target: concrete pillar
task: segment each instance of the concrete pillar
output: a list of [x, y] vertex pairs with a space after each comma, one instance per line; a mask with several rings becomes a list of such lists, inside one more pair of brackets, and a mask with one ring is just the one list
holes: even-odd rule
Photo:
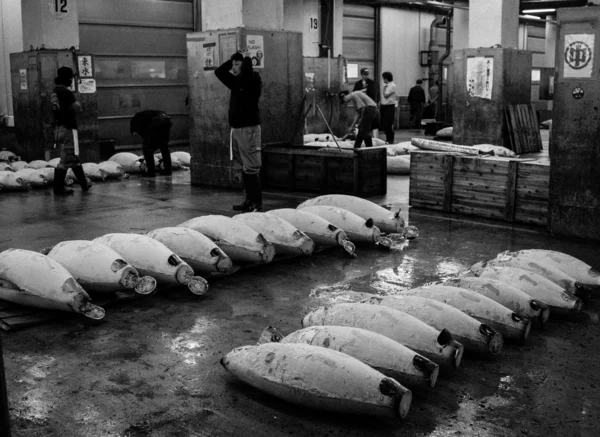
[[497, 46], [504, 48], [518, 49], [518, 30], [519, 0], [471, 0], [469, 4], [469, 47], [474, 48], [485, 47], [485, 48]]
[[21, 5], [19, 0], [8, 2], [2, 0], [0, 3], [0, 103], [0, 125], [4, 122], [12, 126], [14, 123], [13, 115], [12, 92], [10, 72], [10, 58], [8, 54], [23, 51], [21, 9]]
[[76, 0], [22, 0], [23, 38], [23, 46], [25, 51], [44, 49], [68, 49], [72, 47], [79, 48], [79, 25], [77, 5]]
[[[550, 22], [546, 22], [545, 29], [545, 49], [544, 66], [550, 68], [555, 68], [555, 59], [556, 41], [557, 35], [558, 25]], [[554, 21], [556, 17], [552, 16], [547, 16], [546, 19]]]
[[[453, 12], [453, 50], [461, 50], [469, 47], [468, 43], [469, 41], [469, 10], [459, 8], [455, 8]], [[455, 2], [455, 5], [462, 6], [466, 6], [467, 2]]]
[[202, 14], [202, 30], [206, 31], [247, 27], [248, 28], [274, 30], [283, 30], [284, 26], [284, 13], [283, 0], [221, 0], [217, 1], [201, 1]]

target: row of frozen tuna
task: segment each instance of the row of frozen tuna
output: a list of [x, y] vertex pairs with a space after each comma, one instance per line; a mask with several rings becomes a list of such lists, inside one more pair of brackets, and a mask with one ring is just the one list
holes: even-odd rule
[[[403, 238], [413, 238], [417, 236], [416, 228], [405, 227], [401, 217], [367, 200], [350, 196], [331, 195], [309, 200], [295, 209], [274, 210], [267, 213], [248, 213], [230, 217], [215, 215], [197, 217], [173, 227], [155, 229], [144, 235], [125, 233], [108, 234], [91, 241], [85, 240], [64, 241], [39, 253], [20, 249], [8, 249], [0, 254], [0, 298], [22, 304], [78, 312], [95, 319], [104, 314], [100, 308], [91, 305], [88, 292], [113, 292], [132, 289], [139, 294], [151, 294], [158, 284], [165, 287], [186, 285], [193, 294], [204, 294], [209, 287], [204, 277], [220, 276], [233, 273], [243, 266], [272, 262], [276, 253], [285, 256], [311, 255], [316, 247], [323, 248], [340, 246], [354, 257], [355, 247], [348, 236], [358, 242], [391, 245], [374, 223]], [[326, 202], [344, 204], [358, 213], [370, 216], [366, 219], [341, 207], [314, 205]]]
[[[18, 160], [6, 161], [0, 161], [0, 191], [28, 190], [34, 188], [42, 188], [54, 184], [54, 170], [59, 162], [60, 158], [55, 158], [49, 161], [39, 160], [28, 162]], [[139, 173], [145, 170], [145, 158], [128, 152], [121, 152], [112, 156], [109, 160], [98, 163], [87, 162], [82, 165], [86, 177], [91, 181], [102, 181], [121, 178], [130, 173]], [[172, 170], [180, 170], [189, 168], [190, 154], [186, 152], [173, 152], [171, 156], [172, 162]], [[71, 185], [78, 179], [70, 168], [65, 179], [66, 185]], [[155, 167], [160, 170], [162, 166], [162, 158], [161, 154], [155, 154]]]
[[581, 261], [563, 253], [545, 250], [524, 250], [517, 252], [504, 252], [492, 260], [476, 264], [458, 278], [403, 291], [399, 295], [375, 297], [366, 293], [353, 293], [357, 303], [343, 303], [318, 308], [308, 313], [302, 320], [303, 329], [284, 336], [271, 326], [265, 329], [257, 345], [236, 348], [224, 356], [221, 363], [229, 372], [250, 385], [292, 403], [336, 412], [398, 416], [404, 418], [408, 413], [412, 399], [412, 390], [433, 389], [441, 369], [443, 373], [460, 366], [463, 352], [479, 355], [498, 355], [505, 340], [521, 343], [527, 338], [533, 321], [542, 324], [547, 321], [551, 310], [556, 313], [581, 311], [582, 301], [575, 294], [587, 297], [592, 293], [600, 293], [600, 272]]

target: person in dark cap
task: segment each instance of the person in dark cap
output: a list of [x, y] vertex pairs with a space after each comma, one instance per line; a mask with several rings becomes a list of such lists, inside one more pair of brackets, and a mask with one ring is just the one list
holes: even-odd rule
[[154, 150], [159, 149], [162, 156], [162, 166], [161, 175], [172, 175], [172, 162], [169, 147], [170, 133], [172, 125], [171, 119], [165, 112], [158, 110], [145, 110], [136, 113], [132, 118], [130, 122], [130, 131], [131, 135], [139, 135], [142, 139], [142, 149], [146, 167], [146, 171], [141, 174], [147, 177], [156, 177], [156, 167], [154, 159]]
[[421, 129], [421, 122], [423, 107], [426, 101], [425, 91], [422, 87], [422, 80], [418, 79], [415, 86], [412, 87], [409, 91], [408, 97], [408, 101], [410, 106], [410, 117], [413, 123], [413, 127], [417, 129]]
[[87, 180], [79, 156], [79, 148], [77, 132], [77, 123], [76, 114], [82, 111], [81, 104], [77, 101], [73, 92], [69, 89], [74, 78], [73, 69], [63, 66], [58, 69], [55, 81], [56, 85], [51, 96], [51, 102], [52, 110], [55, 121], [55, 146], [60, 147], [60, 160], [55, 170], [53, 194], [61, 196], [73, 194], [73, 190], [65, 188], [65, 178], [69, 167], [72, 169], [80, 184], [82, 191], [87, 192], [91, 186]]
[[260, 171], [262, 164], [261, 151], [262, 143], [259, 106], [259, 101], [262, 91], [262, 80], [258, 72], [254, 71], [249, 51], [245, 49], [235, 53], [226, 61], [215, 70], [215, 75], [230, 91], [229, 113], [228, 118], [231, 129], [230, 142], [230, 156], [234, 163], [234, 168], [242, 170], [243, 183], [246, 196], [245, 200], [240, 204], [233, 206], [233, 210], [243, 212], [255, 212], [262, 211], [262, 192], [260, 176]]
[[368, 77], [370, 73], [368, 68], [362, 68], [360, 72], [361, 74], [361, 80], [357, 81], [354, 86], [353, 91], [360, 91], [364, 90], [366, 93], [372, 100], [376, 100], [375, 96], [376, 92], [375, 82]]

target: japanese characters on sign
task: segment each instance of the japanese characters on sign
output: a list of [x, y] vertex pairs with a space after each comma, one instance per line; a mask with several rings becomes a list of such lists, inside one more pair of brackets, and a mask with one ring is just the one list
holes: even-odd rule
[[28, 89], [27, 73], [27, 69], [19, 69], [19, 76], [20, 90], [23, 91], [27, 91]]
[[467, 83], [466, 83], [468, 94], [472, 97], [478, 97], [486, 99], [492, 99], [493, 77], [493, 57], [467, 57]]
[[595, 41], [595, 34], [566, 34], [564, 37], [564, 61], [563, 65], [565, 78], [591, 78], [593, 70], [594, 58], [593, 60]]
[[214, 70], [216, 67], [215, 53], [216, 47], [216, 42], [207, 43], [203, 44], [203, 51], [204, 57], [203, 66], [204, 70]]
[[77, 56], [78, 66], [79, 78], [93, 78], [93, 74], [92, 55], [83, 55], [81, 56]]

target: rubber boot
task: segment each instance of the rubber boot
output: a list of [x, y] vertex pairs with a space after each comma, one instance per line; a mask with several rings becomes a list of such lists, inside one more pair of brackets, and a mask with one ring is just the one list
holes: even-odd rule
[[152, 151], [148, 149], [143, 149], [143, 154], [145, 161], [147, 169], [147, 171], [142, 175], [144, 176], [151, 177], [155, 177], [156, 175], [156, 171], [153, 151]]
[[161, 150], [163, 161], [162, 160], [163, 169], [161, 172], [162, 175], [172, 175], [172, 162], [170, 153], [168, 149], [168, 148]]
[[55, 195], [64, 196], [73, 194], [73, 190], [65, 188], [65, 181], [67, 170], [58, 168], [55, 168], [54, 174], [54, 178], [53, 189]]
[[251, 194], [250, 198], [251, 202], [248, 208], [247, 207], [247, 212], [259, 212], [263, 210], [262, 203], [262, 190], [261, 186], [260, 175], [258, 174], [254, 174], [248, 175], [249, 179], [249, 184], [251, 187]]
[[88, 192], [91, 186], [88, 182], [87, 178], [83, 169], [81, 165], [79, 165], [72, 168], [73, 172], [77, 178], [83, 192]]
[[251, 184], [250, 180], [250, 176], [251, 176], [242, 171], [242, 180], [246, 196], [244, 201], [241, 204], [232, 206], [234, 211], [241, 211], [245, 212], [249, 207], [251, 203], [251, 193], [252, 187], [249, 185]]

